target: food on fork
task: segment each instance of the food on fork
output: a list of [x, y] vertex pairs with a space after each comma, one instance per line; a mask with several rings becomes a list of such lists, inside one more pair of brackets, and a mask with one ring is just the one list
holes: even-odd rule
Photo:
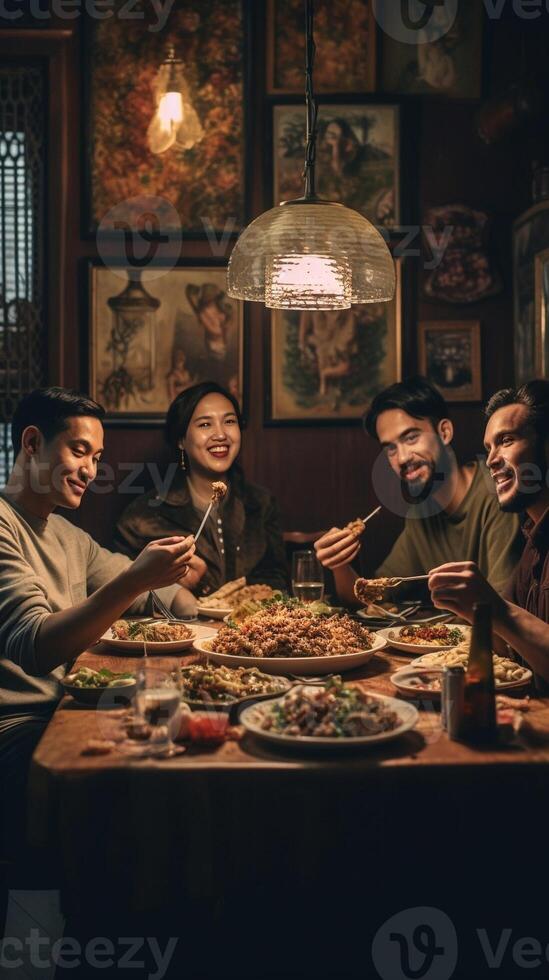
[[212, 505], [218, 502], [226, 496], [228, 488], [226, 484], [221, 481], [215, 481], [211, 483], [212, 489]]
[[354, 584], [354, 592], [357, 599], [361, 602], [366, 605], [371, 602], [378, 602], [383, 600], [385, 596], [385, 591], [393, 586], [398, 581], [394, 578], [384, 577], [375, 579], [357, 578]]
[[361, 536], [365, 529], [365, 522], [361, 519], [357, 519], [350, 522], [345, 526], [344, 530], [348, 531], [354, 537], [358, 539]]

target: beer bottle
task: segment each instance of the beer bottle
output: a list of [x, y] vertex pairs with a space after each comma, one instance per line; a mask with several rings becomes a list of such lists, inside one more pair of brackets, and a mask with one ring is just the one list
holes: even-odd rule
[[497, 731], [492, 645], [492, 613], [491, 604], [475, 604], [469, 658], [465, 681], [463, 733], [465, 740], [475, 743], [489, 742], [494, 739]]

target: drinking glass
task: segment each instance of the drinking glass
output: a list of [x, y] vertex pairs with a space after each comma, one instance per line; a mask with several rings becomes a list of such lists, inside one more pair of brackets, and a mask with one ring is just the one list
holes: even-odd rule
[[173, 743], [173, 737], [178, 733], [180, 722], [180, 692], [175, 681], [169, 673], [155, 668], [144, 667], [136, 673], [137, 685], [134, 716], [127, 730], [127, 737], [122, 746], [123, 750], [140, 757], [153, 756], [169, 757], [183, 751]]
[[314, 551], [296, 551], [292, 558], [292, 590], [295, 597], [305, 602], [310, 602], [322, 600], [324, 593], [324, 578], [323, 569]]

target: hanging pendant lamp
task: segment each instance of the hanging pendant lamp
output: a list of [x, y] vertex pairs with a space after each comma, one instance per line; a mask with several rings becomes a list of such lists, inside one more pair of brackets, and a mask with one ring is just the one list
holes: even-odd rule
[[169, 45], [167, 55], [157, 74], [154, 85], [156, 110], [147, 131], [147, 140], [149, 148], [154, 154], [162, 154], [172, 147], [187, 150], [191, 148], [204, 137], [204, 130], [193, 104], [188, 83], [184, 74], [182, 61], [176, 57], [173, 45]]
[[239, 236], [229, 262], [227, 277], [229, 297], [263, 303], [271, 309], [348, 309], [352, 304], [391, 301], [395, 290], [395, 268], [391, 254], [381, 234], [362, 214], [341, 204], [320, 199], [315, 193], [315, 168], [318, 108], [313, 91], [313, 71], [315, 51], [313, 28], [313, 0], [305, 0], [306, 26], [306, 91], [307, 129], [304, 177], [305, 192], [302, 198], [284, 202], [258, 217]]

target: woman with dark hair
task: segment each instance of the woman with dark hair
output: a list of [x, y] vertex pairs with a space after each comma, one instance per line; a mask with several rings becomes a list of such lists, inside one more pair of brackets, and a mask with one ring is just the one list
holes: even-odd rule
[[248, 583], [263, 583], [278, 588], [287, 588], [286, 560], [276, 503], [269, 491], [247, 482], [237, 461], [241, 445], [241, 413], [236, 397], [214, 382], [204, 382], [182, 391], [172, 403], [166, 417], [165, 433], [168, 444], [179, 456], [180, 468], [168, 491], [159, 494], [153, 490], [132, 502], [124, 512], [118, 525], [116, 541], [118, 549], [133, 557], [150, 541], [175, 534], [196, 533], [211, 499], [211, 484], [215, 481], [226, 482], [229, 493], [214, 506], [197, 544], [197, 554], [205, 563], [205, 571], [195, 593], [199, 595], [210, 594], [226, 582], [244, 576]]

